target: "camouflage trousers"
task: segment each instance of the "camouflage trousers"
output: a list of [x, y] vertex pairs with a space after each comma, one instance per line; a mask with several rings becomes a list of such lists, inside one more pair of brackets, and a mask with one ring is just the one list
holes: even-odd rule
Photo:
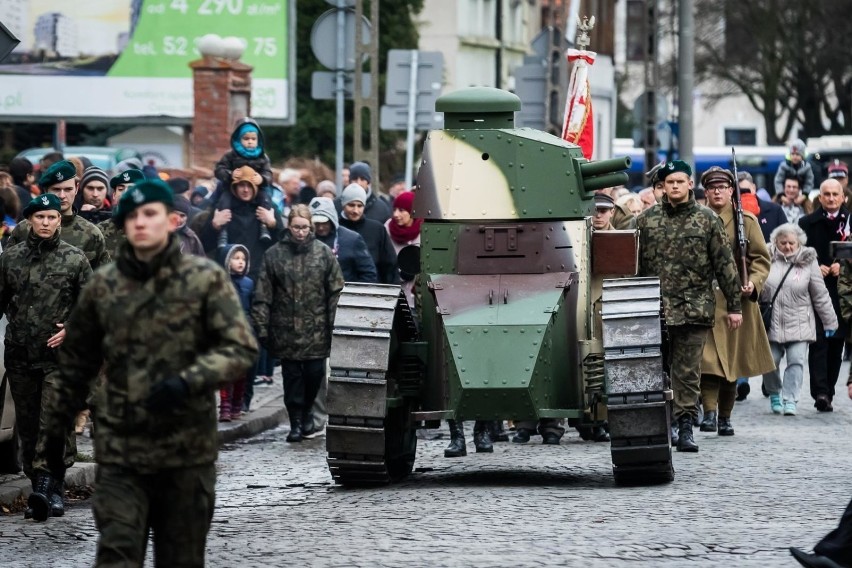
[[[21, 445], [23, 468], [25, 474], [32, 480], [37, 471], [49, 471], [47, 466], [45, 422], [42, 412], [51, 398], [57, 396], [55, 386], [59, 376], [59, 368], [48, 368], [22, 367], [7, 360], [7, 377], [14, 403], [17, 427]], [[69, 424], [64, 446], [64, 464], [66, 469], [74, 464], [77, 451], [73, 424]]]
[[673, 417], [678, 418], [685, 414], [697, 418], [697, 406], [700, 390], [700, 369], [703, 351], [709, 328], [705, 326], [686, 325], [668, 327], [668, 348], [669, 370], [673, 393]]
[[206, 540], [214, 511], [216, 473], [214, 464], [168, 470], [151, 474], [140, 474], [119, 466], [100, 464], [97, 472], [96, 489], [93, 498], [93, 515], [100, 534], [96, 558], [96, 567], [143, 566], [149, 530], [153, 533], [154, 566], [202, 567], [205, 563]]

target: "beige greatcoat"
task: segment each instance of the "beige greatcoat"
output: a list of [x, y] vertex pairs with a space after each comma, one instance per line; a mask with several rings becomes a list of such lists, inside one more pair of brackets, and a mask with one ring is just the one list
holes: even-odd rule
[[[742, 307], [743, 322], [740, 328], [732, 332], [727, 325], [726, 301], [719, 288], [715, 286], [716, 301], [715, 324], [707, 338], [702, 358], [701, 373], [725, 377], [729, 382], [741, 377], [752, 377], [774, 370], [775, 366], [757, 302], [770, 270], [770, 257], [757, 220], [751, 213], [744, 212], [744, 225], [748, 242], [748, 279], [755, 285], [755, 292], [750, 299], [743, 298]], [[732, 206], [728, 205], [719, 215], [725, 227], [726, 233], [737, 258], [736, 229]]]

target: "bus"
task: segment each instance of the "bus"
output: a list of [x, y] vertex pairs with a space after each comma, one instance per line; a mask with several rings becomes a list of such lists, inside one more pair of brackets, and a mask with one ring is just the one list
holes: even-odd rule
[[[738, 172], [746, 171], [751, 174], [758, 188], [765, 188], [772, 196], [774, 193], [774, 177], [780, 164], [785, 160], [787, 150], [785, 146], [735, 146]], [[644, 186], [644, 174], [651, 168], [645, 166], [645, 151], [641, 148], [634, 148], [631, 139], [615, 139], [612, 156], [629, 156], [632, 161], [628, 174], [630, 179], [628, 187], [636, 191]], [[696, 146], [694, 150], [695, 164], [695, 179], [699, 181], [701, 174], [714, 165], [733, 170], [731, 147]], [[666, 159], [666, 152], [658, 151], [658, 163]], [[852, 158], [852, 144], [848, 150]]]

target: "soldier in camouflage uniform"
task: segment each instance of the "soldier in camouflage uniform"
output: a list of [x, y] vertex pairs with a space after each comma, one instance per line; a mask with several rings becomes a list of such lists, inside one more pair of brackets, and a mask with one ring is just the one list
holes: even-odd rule
[[[38, 185], [43, 193], [52, 193], [60, 199], [62, 209], [61, 240], [76, 247], [84, 252], [93, 270], [110, 262], [110, 256], [106, 248], [104, 238], [95, 225], [76, 214], [72, 206], [79, 187], [75, 166], [67, 159], [53, 164], [39, 180]], [[29, 224], [25, 219], [13, 230], [9, 238], [7, 246], [25, 241], [29, 233]]]
[[692, 432], [693, 420], [697, 415], [701, 358], [708, 330], [713, 326], [715, 307], [714, 278], [717, 282], [727, 302], [727, 325], [734, 330], [742, 324], [740, 286], [731, 248], [720, 220], [711, 210], [696, 203], [694, 198], [691, 166], [677, 159], [665, 165], [659, 174], [663, 179], [665, 190], [662, 202], [643, 212], [637, 219], [637, 227], [640, 231], [639, 276], [659, 276], [669, 343], [670, 372], [674, 396], [674, 415], [680, 429], [676, 444], [678, 451], [699, 451]]
[[[67, 323], [67, 337], [60, 351], [61, 375], [58, 386], [59, 394], [47, 414], [51, 448], [56, 442], [56, 433], [69, 421], [76, 406], [84, 401], [89, 384], [105, 362], [106, 381], [96, 391], [98, 419], [95, 453], [98, 469], [93, 512], [100, 535], [96, 560], [97, 566], [143, 566], [148, 530], [153, 531], [156, 566], [204, 566], [206, 538], [214, 510], [215, 466], [218, 444], [215, 390], [245, 373], [257, 355], [257, 345], [228, 274], [209, 259], [181, 254], [172, 233], [178, 221], [171, 213], [172, 192], [163, 181], [149, 179], [124, 193], [113, 218], [128, 236], [115, 262], [94, 273]], [[62, 473], [54, 452], [48, 451], [50, 475]]]
[[296, 205], [291, 208], [288, 218], [288, 230], [282, 239], [266, 251], [252, 306], [252, 315], [259, 339], [272, 356], [281, 359], [285, 404], [290, 420], [291, 428], [287, 442], [301, 442], [306, 430], [313, 426], [311, 408], [325, 375], [325, 359], [329, 357], [337, 303], [344, 284], [342, 272], [332, 250], [316, 239], [312, 230], [312, 212], [306, 205]]
[[[137, 169], [130, 169], [118, 174], [109, 180], [109, 184], [112, 191], [112, 203], [117, 204], [124, 192], [135, 184], [144, 181], [145, 177], [142, 171]], [[111, 257], [117, 256], [120, 245], [126, 241], [124, 234], [123, 229], [113, 222], [111, 218], [99, 223], [97, 226], [104, 236], [106, 248]]]
[[[22, 452], [24, 473], [33, 481], [33, 490], [25, 517], [33, 516], [41, 522], [52, 513], [57, 517], [63, 514], [61, 477], [55, 484], [40, 483], [34, 468], [43, 465], [44, 425], [43, 409], [51, 398], [55, 398], [59, 371], [56, 348], [61, 344], [65, 336], [64, 324], [86, 281], [90, 278], [92, 271], [82, 251], [60, 240], [59, 227], [61, 222], [60, 201], [55, 195], [48, 194], [34, 198], [22, 211], [30, 224], [29, 235], [25, 241], [8, 248], [0, 258], [0, 308], [8, 320], [5, 338], [5, 367], [14, 401]], [[68, 450], [65, 456], [65, 468], [73, 465], [76, 452], [75, 436], [70, 420], [62, 424]]]

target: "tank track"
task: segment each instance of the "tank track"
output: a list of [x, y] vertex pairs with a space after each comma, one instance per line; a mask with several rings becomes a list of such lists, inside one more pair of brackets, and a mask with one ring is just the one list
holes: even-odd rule
[[607, 411], [611, 440], [611, 448], [614, 478], [617, 484], [635, 484], [668, 482], [674, 479], [671, 448], [670, 409], [671, 392], [663, 367], [661, 350], [660, 287], [658, 278], [626, 278], [604, 281], [602, 303], [604, 362], [607, 390]]
[[346, 283], [339, 301], [335, 321], [330, 359], [331, 372], [328, 388], [327, 463], [334, 482], [344, 485], [372, 485], [389, 483], [405, 477], [412, 471], [416, 452], [416, 436], [410, 418], [414, 400], [401, 395], [397, 380], [400, 374], [396, 353], [399, 342], [414, 340], [417, 332], [409, 306], [399, 286], [353, 283]]

